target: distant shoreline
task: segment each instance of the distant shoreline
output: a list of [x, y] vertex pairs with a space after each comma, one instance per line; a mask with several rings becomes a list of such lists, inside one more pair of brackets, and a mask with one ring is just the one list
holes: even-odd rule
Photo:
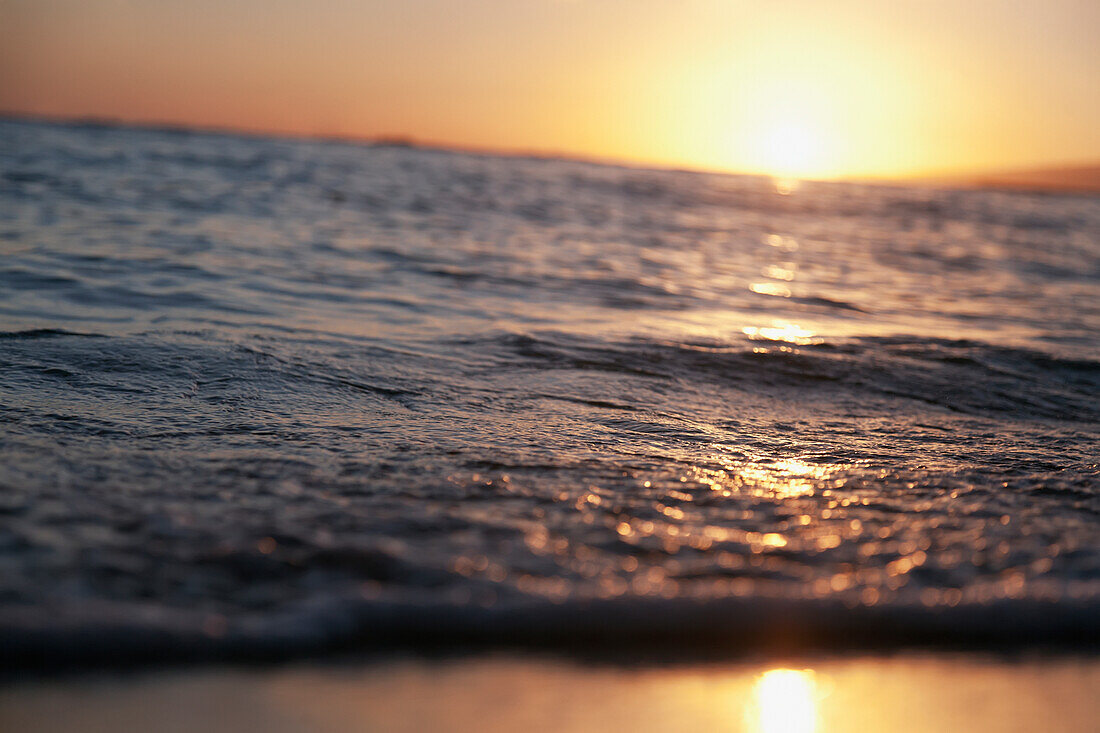
[[1096, 165], [1074, 166], [971, 175], [964, 175], [907, 179], [903, 181], [918, 184], [925, 184], [953, 188], [978, 189], [998, 189], [1022, 192], [1045, 193], [1100, 193], [1100, 164]]

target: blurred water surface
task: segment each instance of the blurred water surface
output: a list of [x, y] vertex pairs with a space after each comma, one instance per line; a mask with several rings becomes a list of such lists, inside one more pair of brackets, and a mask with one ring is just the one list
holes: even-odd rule
[[0, 639], [9, 650], [96, 656], [107, 638], [118, 648], [223, 651], [315, 647], [346, 638], [445, 636], [645, 639], [671, 633], [710, 638], [792, 628], [842, 640], [985, 635], [997, 640], [1094, 635], [1100, 615], [1100, 458], [1100, 197], [805, 183], [784, 194], [768, 179], [330, 142], [0, 120]]

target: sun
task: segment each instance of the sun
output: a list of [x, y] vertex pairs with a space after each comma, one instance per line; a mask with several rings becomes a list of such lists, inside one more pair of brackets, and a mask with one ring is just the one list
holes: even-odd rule
[[[808, 89], [793, 95], [775, 94], [766, 105], [761, 105], [759, 110], [740, 132], [744, 152], [756, 170], [781, 179], [828, 177], [836, 172], [838, 142], [841, 137], [832, 122], [827, 103], [815, 97], [814, 90]], [[789, 85], [776, 85], [782, 88]]]
[[858, 34], [849, 37], [847, 30], [831, 34], [812, 28], [779, 24], [756, 33], [752, 42], [693, 57], [668, 75], [677, 85], [664, 99], [658, 131], [667, 152], [684, 161], [731, 172], [769, 175], [791, 188], [801, 179], [830, 179], [896, 168], [921, 155], [917, 132], [925, 105], [915, 106], [922, 101], [908, 67], [900, 61], [883, 60]]
[[821, 145], [818, 132], [809, 124], [800, 120], [788, 120], [776, 123], [768, 129], [764, 130], [759, 144], [762, 163], [775, 175], [781, 177], [794, 177], [811, 174], [820, 163], [821, 155]]
[[[738, 172], [769, 175], [792, 184], [799, 179], [832, 178], [846, 171], [845, 159], [851, 147], [844, 122], [845, 110], [838, 110], [838, 100], [813, 79], [783, 74], [777, 71], [762, 71], [752, 84], [738, 84], [716, 81], [697, 94], [696, 101], [699, 118], [704, 121], [703, 133], [685, 137], [699, 142], [699, 157], [709, 156], [711, 164]], [[724, 95], [720, 92], [726, 85], [729, 89]]]

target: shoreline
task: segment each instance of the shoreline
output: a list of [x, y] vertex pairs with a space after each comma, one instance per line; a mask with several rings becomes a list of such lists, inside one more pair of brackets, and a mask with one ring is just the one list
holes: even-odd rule
[[443, 730], [512, 731], [704, 730], [767, 733], [840, 733], [871, 730], [887, 733], [944, 730], [1005, 732], [1050, 729], [1085, 733], [1100, 714], [1100, 656], [1032, 655], [1016, 658], [985, 654], [902, 653], [891, 655], [761, 657], [739, 661], [677, 664], [604, 663], [586, 664], [558, 657], [479, 654], [438, 659], [399, 655], [379, 659], [314, 662], [256, 668], [228, 667], [78, 675], [59, 679], [20, 681], [0, 686], [0, 728], [32, 733], [78, 729], [89, 732], [132, 729], [152, 732], [258, 730], [288, 733], [357, 730], [388, 731]]

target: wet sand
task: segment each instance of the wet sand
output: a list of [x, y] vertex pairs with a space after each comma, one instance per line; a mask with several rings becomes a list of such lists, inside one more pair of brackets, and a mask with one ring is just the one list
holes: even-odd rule
[[219, 669], [115, 674], [9, 683], [0, 692], [0, 730], [25, 732], [176, 731], [268, 731], [272, 733], [347, 731], [744, 731], [748, 733], [809, 733], [965, 731], [969, 733], [1056, 730], [1070, 733], [1093, 731], [1100, 716], [1100, 663], [1094, 657], [1048, 657], [1007, 659], [969, 655], [905, 655], [888, 657], [811, 658], [717, 664], [651, 665], [586, 665], [558, 659], [497, 656], [435, 660], [404, 658], [357, 664], [302, 665], [262, 669]]

